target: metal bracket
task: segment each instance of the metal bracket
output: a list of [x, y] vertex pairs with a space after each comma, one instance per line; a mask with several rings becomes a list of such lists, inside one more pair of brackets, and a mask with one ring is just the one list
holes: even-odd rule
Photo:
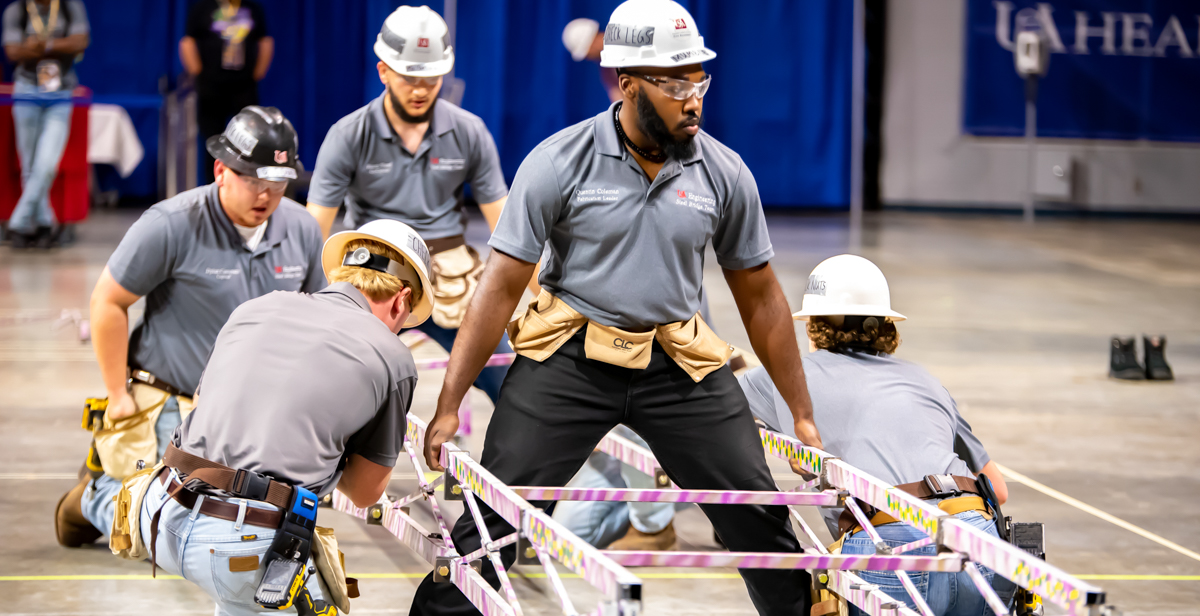
[[456, 478], [447, 470], [445, 473], [445, 479], [443, 485], [443, 496], [446, 501], [463, 501], [464, 499], [462, 491], [462, 487]]
[[383, 525], [383, 507], [382, 503], [377, 503], [368, 508], [368, 514], [366, 520], [368, 525]]
[[660, 468], [656, 468], [654, 478], [656, 487], [660, 489], [666, 489], [671, 487], [672, 483], [666, 472]]
[[[449, 557], [436, 557], [433, 572], [433, 581], [436, 583], [447, 583], [451, 582], [450, 575], [451, 568], [453, 564], [453, 559]], [[478, 573], [482, 574], [482, 564], [480, 560], [468, 562], [467, 565]]]
[[829, 590], [828, 585], [831, 579], [827, 570], [815, 570], [811, 572], [811, 577], [813, 585], [815, 591]]
[[529, 540], [522, 534], [519, 539], [517, 545], [517, 565], [536, 565], [541, 564], [536, 551]]

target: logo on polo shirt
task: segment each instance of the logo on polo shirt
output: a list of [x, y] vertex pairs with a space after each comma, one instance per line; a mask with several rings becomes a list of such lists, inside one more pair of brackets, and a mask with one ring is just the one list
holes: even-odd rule
[[297, 265], [295, 266], [275, 266], [274, 271], [274, 277], [276, 280], [297, 279], [303, 278], [305, 274], [305, 267]]
[[232, 268], [217, 268], [209, 267], [204, 270], [205, 275], [210, 276], [219, 280], [228, 280], [235, 276], [240, 275], [241, 271], [240, 269]]
[[676, 189], [677, 196], [675, 202], [676, 205], [688, 207], [705, 213], [716, 214], [716, 204], [714, 199], [698, 194], [693, 190]]
[[465, 166], [465, 159], [457, 158], [434, 157], [430, 159], [430, 168], [434, 170], [443, 170], [447, 171], [462, 170]]
[[615, 202], [619, 200], [620, 191], [616, 189], [606, 188], [581, 188], [576, 190], [576, 202], [581, 204], [585, 203], [604, 202]]
[[365, 173], [374, 175], [375, 174], [391, 173], [393, 167], [393, 163], [389, 161], [390, 162], [367, 164], [363, 165], [362, 169]]

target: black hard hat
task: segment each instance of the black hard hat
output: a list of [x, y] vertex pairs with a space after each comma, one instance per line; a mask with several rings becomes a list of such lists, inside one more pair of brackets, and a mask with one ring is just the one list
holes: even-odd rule
[[277, 108], [252, 105], [244, 108], [230, 120], [223, 134], [210, 137], [206, 143], [207, 152], [237, 173], [271, 181], [283, 181], [296, 179], [303, 167], [298, 158], [298, 137], [292, 125]]

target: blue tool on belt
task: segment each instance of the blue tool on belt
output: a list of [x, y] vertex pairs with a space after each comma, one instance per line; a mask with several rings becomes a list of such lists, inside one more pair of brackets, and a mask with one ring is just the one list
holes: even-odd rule
[[265, 572], [255, 594], [255, 601], [264, 608], [281, 610], [291, 607], [299, 591], [304, 587], [308, 574], [308, 563], [311, 552], [318, 502], [317, 495], [301, 486], [294, 486], [290, 507], [284, 512], [283, 519], [270, 548], [264, 556]]

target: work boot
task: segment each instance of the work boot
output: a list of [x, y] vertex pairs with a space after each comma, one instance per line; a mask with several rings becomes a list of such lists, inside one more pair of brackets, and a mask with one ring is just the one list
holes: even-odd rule
[[621, 551], [668, 551], [677, 549], [677, 539], [672, 521], [662, 530], [656, 533], [642, 533], [631, 524], [626, 535], [610, 544], [606, 549]]
[[86, 479], [81, 481], [63, 496], [58, 503], [55, 514], [55, 525], [57, 541], [63, 546], [76, 548], [92, 543], [104, 534], [95, 528], [83, 515], [81, 507], [81, 498], [90, 480]]
[[1155, 336], [1147, 337], [1143, 336], [1143, 343], [1146, 378], [1153, 380], [1173, 380], [1173, 372], [1165, 359], [1165, 349], [1166, 341], [1164, 336]]
[[1110, 372], [1109, 377], [1124, 380], [1144, 380], [1146, 376], [1146, 371], [1137, 359], [1135, 342], [1134, 338], [1121, 339], [1114, 336], [1111, 342], [1112, 346], [1111, 351]]

